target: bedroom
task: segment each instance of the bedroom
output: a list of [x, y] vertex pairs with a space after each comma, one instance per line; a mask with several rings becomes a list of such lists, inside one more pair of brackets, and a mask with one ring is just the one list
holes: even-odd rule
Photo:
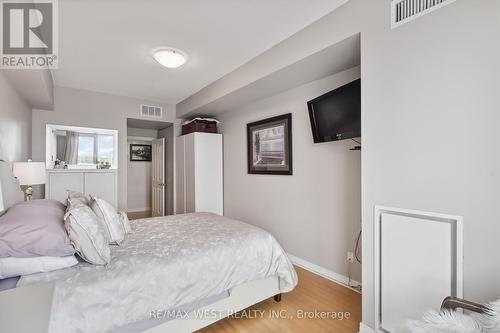
[[[7, 162], [1, 184], [3, 220], [14, 202], [20, 200], [12, 180], [12, 164], [29, 160], [47, 164], [47, 124], [117, 132], [113, 152], [117, 162], [107, 171], [111, 177], [89, 170], [49, 170], [39, 186], [33, 183], [33, 201], [51, 196], [51, 174], [73, 173], [71, 178], [85, 194], [105, 193], [116, 200], [115, 210], [128, 212], [128, 200], [137, 186], [129, 181], [129, 142], [130, 119], [142, 119], [140, 104], [162, 108], [161, 119], [153, 120], [173, 125], [165, 152], [163, 202], [175, 215], [164, 219], [181, 219], [184, 212], [223, 207], [223, 215], [269, 232], [277, 242], [266, 243], [268, 249], [278, 244], [282, 251], [272, 252], [279, 267], [289, 267], [274, 277], [258, 276], [263, 285], [252, 285], [249, 277], [228, 273], [228, 257], [210, 258], [235, 288], [199, 286], [210, 304], [191, 304], [193, 310], [217, 304], [226, 310], [240, 310], [256, 303], [252, 310], [315, 310], [339, 313], [347, 310], [353, 317], [317, 319], [228, 318], [209, 326], [214, 320], [168, 320], [157, 331], [189, 332], [206, 326], [205, 331], [328, 331], [349, 332], [394, 331], [394, 323], [421, 318], [426, 309], [438, 309], [444, 296], [454, 296], [485, 304], [500, 296], [498, 255], [499, 228], [497, 221], [498, 156], [491, 153], [490, 143], [497, 141], [498, 47], [499, 5], [496, 1], [449, 0], [419, 14], [410, 21], [391, 25], [393, 5], [399, 15], [398, 1], [271, 1], [251, 4], [238, 1], [201, 2], [173, 1], [57, 1], [54, 23], [57, 69], [0, 69], [0, 159]], [[20, 287], [0, 292], [0, 323], [8, 324], [7, 318], [20, 318], [11, 303], [41, 309], [38, 325], [51, 330], [18, 326], [30, 324], [17, 319], [0, 331], [55, 332], [65, 313], [81, 303], [59, 303], [59, 292], [83, 292], [83, 288], [65, 289], [58, 271], [22, 277]], [[350, 151], [358, 144], [350, 140], [314, 144], [307, 102], [361, 77], [361, 151]], [[291, 113], [293, 175], [264, 175], [248, 173], [247, 124]], [[212, 156], [220, 156], [221, 163], [194, 169], [206, 171], [190, 183], [186, 147], [206, 144], [181, 135], [182, 123], [197, 116], [217, 118], [220, 144]], [[166, 69], [150, 53], [159, 46], [171, 46], [187, 59], [179, 68]], [[116, 323], [109, 319], [84, 321], [80, 325], [101, 325], [118, 329], [126, 316], [116, 305], [104, 307], [116, 315]], [[109, 245], [114, 258], [129, 246], [143, 247], [134, 233], [125, 236], [122, 246]], [[362, 265], [346, 261], [347, 252], [353, 253], [362, 226]], [[401, 236], [414, 227], [410, 218], [418, 215], [433, 231], [415, 229], [410, 240]], [[215, 235], [197, 225], [191, 241], [201, 241], [201, 232], [222, 242], [222, 231]], [[381, 296], [409, 304], [395, 310], [385, 306]], [[355, 285], [362, 284], [362, 295], [344, 287], [350, 274]], [[242, 256], [247, 263], [236, 265], [238, 272], [252, 263], [263, 265], [248, 254]], [[434, 284], [420, 284], [409, 273], [439, 280]], [[41, 277], [56, 281], [55, 293], [50, 283], [22, 284]], [[191, 280], [201, 272], [171, 277], [174, 282]], [[182, 304], [202, 299], [194, 292], [186, 292]], [[395, 260], [392, 267], [379, 266], [384, 254]], [[380, 267], [393, 275], [394, 280], [380, 279]], [[30, 290], [38, 290], [39, 296], [24, 302]], [[202, 248], [207, 256], [218, 250], [215, 246]], [[225, 220], [201, 226], [221, 228]], [[219, 281], [207, 275], [193, 282]], [[111, 266], [126, 265], [126, 261], [111, 259]], [[63, 273], [89, 266], [83, 262]], [[402, 270], [410, 260], [416, 270]], [[298, 287], [293, 287], [295, 271], [299, 274]], [[131, 219], [132, 229], [142, 221]], [[225, 249], [234, 253], [245, 246]], [[150, 235], [168, 249], [169, 244]], [[68, 183], [60, 182], [63, 195]], [[280, 303], [272, 297], [281, 293]], [[168, 297], [162, 299], [168, 310]], [[156, 303], [143, 303], [146, 309]], [[445, 220], [450, 224], [430, 223]], [[181, 141], [184, 153], [179, 156]], [[408, 228], [397, 227], [408, 222]]]

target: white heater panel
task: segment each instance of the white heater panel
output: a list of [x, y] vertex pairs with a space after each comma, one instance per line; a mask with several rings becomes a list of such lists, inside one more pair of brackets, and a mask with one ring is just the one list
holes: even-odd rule
[[376, 276], [377, 328], [379, 332], [396, 332], [409, 319], [419, 319], [429, 309], [439, 309], [443, 299], [448, 296], [462, 297], [462, 223], [460, 217], [405, 210], [385, 208], [376, 210]]

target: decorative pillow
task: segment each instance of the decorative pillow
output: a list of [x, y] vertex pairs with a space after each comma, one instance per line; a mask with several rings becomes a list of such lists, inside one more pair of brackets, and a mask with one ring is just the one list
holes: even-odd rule
[[110, 244], [115, 244], [120, 245], [124, 241], [126, 234], [126, 229], [123, 223], [122, 224], [122, 219], [113, 206], [104, 200], [96, 197], [91, 196], [90, 205], [93, 211], [104, 225], [107, 232], [108, 239]]
[[121, 210], [118, 214], [120, 215], [120, 221], [122, 224], [127, 234], [131, 232], [132, 230], [128, 217], [126, 213], [122, 211]]
[[37, 256], [39, 257], [21, 258], [12, 257], [4, 258], [0, 258], [0, 279], [31, 274], [56, 270], [70, 267], [75, 265], [79, 262], [74, 255], [61, 257]]
[[70, 209], [80, 205], [87, 206], [89, 206], [88, 205], [85, 200], [82, 200], [82, 198], [68, 198], [66, 201], [67, 210], [71, 210]]
[[10, 208], [5, 214], [0, 217], [0, 258], [11, 257], [22, 257], [45, 256], [59, 257], [73, 255], [75, 251], [72, 245], [64, 227], [64, 218], [65, 208], [63, 204], [53, 200], [31, 200], [33, 201], [19, 203]]
[[90, 263], [98, 265], [105, 265], [109, 263], [111, 259], [110, 249], [104, 231], [95, 214], [88, 206], [80, 205], [69, 210], [65, 216], [65, 226], [71, 241], [76, 251], [82, 259]]
[[85, 196], [83, 193], [76, 191], [72, 191], [68, 190], [67, 203], [68, 208], [72, 207], [70, 206], [75, 206], [79, 204], [87, 205], [88, 206], [90, 202], [89, 197]]

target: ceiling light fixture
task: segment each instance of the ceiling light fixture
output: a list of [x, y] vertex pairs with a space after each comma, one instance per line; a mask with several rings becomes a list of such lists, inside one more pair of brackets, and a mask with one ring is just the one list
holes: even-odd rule
[[177, 68], [181, 66], [186, 63], [188, 57], [186, 53], [180, 50], [170, 47], [159, 47], [152, 50], [152, 55], [155, 60], [160, 64], [168, 68]]

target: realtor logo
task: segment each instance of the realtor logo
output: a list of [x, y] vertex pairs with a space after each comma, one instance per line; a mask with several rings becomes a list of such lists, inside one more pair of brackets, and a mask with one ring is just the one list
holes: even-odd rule
[[1, 35], [0, 67], [14, 69], [40, 69], [47, 68], [52, 69], [57, 68], [57, 49], [58, 44], [57, 27], [57, 0], [26, 1], [16, 0], [0, 0]]

